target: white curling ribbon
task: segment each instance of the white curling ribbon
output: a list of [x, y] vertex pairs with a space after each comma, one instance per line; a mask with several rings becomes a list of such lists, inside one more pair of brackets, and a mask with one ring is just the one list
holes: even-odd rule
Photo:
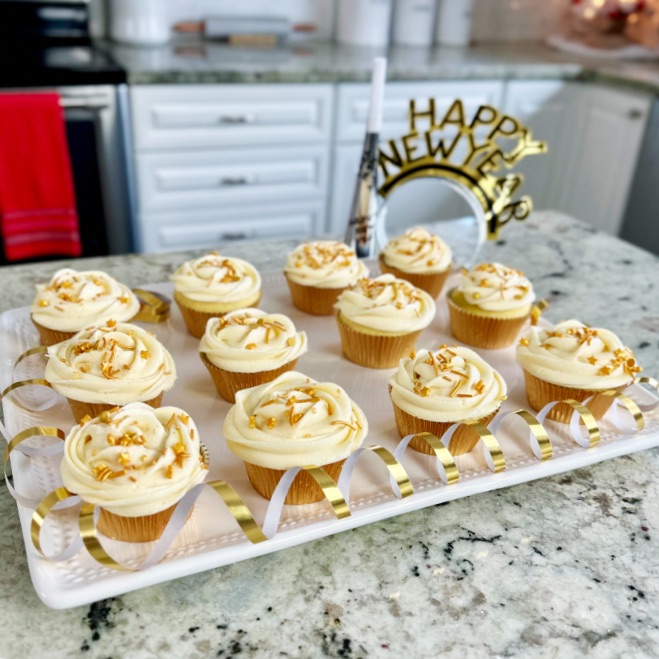
[[[601, 418], [608, 421], [622, 434], [626, 436], [632, 435], [643, 428], [644, 424], [644, 420], [641, 415], [641, 427], [639, 428], [634, 412], [621, 400], [612, 395], [612, 403]], [[600, 394], [596, 394], [587, 398], [583, 404], [586, 406]], [[639, 410], [640, 414], [640, 408], [633, 400], [629, 399], [630, 404]], [[626, 413], [620, 414], [621, 410]]]
[[[55, 406], [61, 399], [58, 393], [53, 390], [48, 384], [42, 385], [39, 389], [34, 385], [30, 386], [26, 385], [12, 390], [14, 404], [22, 410], [28, 413], [37, 412], [48, 410]], [[45, 360], [47, 348], [43, 346], [26, 350], [16, 360], [12, 369], [12, 384], [19, 382], [29, 382], [33, 379], [39, 380], [44, 378], [45, 365], [36, 364], [31, 358], [35, 355], [42, 356]], [[19, 367], [26, 377], [16, 376]]]
[[[591, 435], [585, 424], [582, 428], [581, 421], [582, 417], [576, 409], [574, 409], [570, 418], [569, 429], [569, 435], [578, 445], [584, 448], [591, 448], [599, 443], [599, 432], [597, 432], [597, 436], [595, 440], [591, 440]], [[536, 415], [537, 420], [543, 425], [546, 418], [549, 413], [554, 407], [563, 401], [554, 401], [545, 405]]]
[[627, 394], [632, 395], [636, 404], [642, 412], [654, 411], [659, 405], [659, 393], [648, 380], [652, 378], [645, 378], [645, 383], [643, 378], [638, 378], [636, 381], [624, 390]]
[[[400, 463], [402, 457], [407, 449], [410, 442], [416, 435], [418, 433], [413, 433], [402, 438], [395, 448], [393, 455]], [[449, 480], [444, 465], [438, 456], [435, 456], [433, 463], [440, 479], [444, 485], [449, 485]], [[445, 440], [447, 433], [446, 433], [439, 439], [448, 451], [448, 443], [450, 436]], [[456, 424], [456, 427], [460, 424]]]
[[553, 453], [553, 448], [546, 432], [539, 420], [530, 413], [527, 414], [536, 420], [543, 431], [543, 435], [546, 445], [544, 453], [538, 438], [532, 428], [527, 418], [520, 416], [519, 412], [525, 412], [525, 410], [508, 410], [499, 413], [491, 420], [488, 426], [493, 435], [497, 435], [504, 421], [518, 417], [522, 419], [526, 424], [528, 428], [528, 438], [531, 449], [535, 457], [539, 460], [546, 460], [552, 457]]
[[[407, 478], [407, 482], [409, 485], [409, 479], [406, 472], [395, 455], [379, 446], [372, 446], [370, 447], [362, 447], [353, 452], [346, 460], [341, 470], [338, 482], [338, 487], [342, 494], [345, 501], [349, 504], [350, 500], [350, 488], [352, 475], [357, 463], [363, 454], [367, 452], [372, 452], [376, 450], [383, 450], [393, 458], [397, 460], [398, 465]], [[413, 492], [411, 485], [402, 490], [393, 474], [388, 468], [390, 486], [395, 497], [399, 500], [408, 496]]]
[[[67, 561], [77, 555], [82, 548], [83, 544], [83, 540], [79, 533], [73, 533], [73, 537], [70, 543], [57, 553], [49, 555], [38, 548], [33, 548], [41, 557], [53, 562], [60, 562]], [[59, 511], [70, 508], [80, 506], [82, 502], [79, 496], [70, 493], [70, 496], [59, 501], [48, 510], [48, 514], [53, 511]], [[44, 518], [44, 523], [39, 529], [38, 534], [40, 535], [42, 529], [45, 524], [47, 514]], [[33, 526], [34, 524], [34, 514], [33, 516]], [[52, 494], [46, 496], [51, 496]]]
[[[475, 448], [479, 446], [482, 448], [484, 459], [489, 470], [494, 473], [503, 469], [497, 469], [495, 462], [491, 453], [484, 441], [483, 437], [480, 437]], [[448, 447], [448, 446], [453, 435], [462, 424], [461, 421], [450, 426], [441, 438], [443, 443]], [[504, 457], [504, 470], [505, 468], [505, 455]]]

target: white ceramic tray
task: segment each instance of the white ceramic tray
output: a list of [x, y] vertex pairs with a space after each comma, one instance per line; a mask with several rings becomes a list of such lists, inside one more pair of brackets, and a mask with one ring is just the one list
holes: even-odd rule
[[[414, 485], [414, 494], [399, 501], [390, 490], [387, 468], [368, 452], [359, 462], [352, 477], [350, 499], [351, 516], [337, 520], [327, 502], [301, 506], [285, 506], [278, 531], [272, 539], [258, 544], [250, 543], [219, 499], [210, 490], [202, 494], [184, 528], [160, 563], [142, 572], [125, 573], [102, 567], [83, 549], [69, 561], [53, 562], [38, 556], [30, 540], [31, 510], [18, 505], [29, 567], [36, 592], [45, 604], [54, 608], [73, 607], [179, 577], [272, 552], [423, 507], [556, 474], [643, 449], [659, 445], [659, 412], [646, 413], [645, 430], [625, 435], [604, 423], [600, 445], [584, 450], [556, 424], [546, 423], [554, 449], [553, 458], [540, 463], [529, 447], [528, 432], [521, 423], [506, 423], [497, 434], [507, 462], [506, 471], [491, 473], [479, 448], [455, 460], [461, 476], [458, 482], [446, 487], [438, 477], [433, 458], [408, 449], [401, 460]], [[263, 309], [287, 313], [308, 336], [310, 351], [299, 360], [297, 369], [315, 379], [338, 382], [361, 405], [369, 421], [370, 430], [365, 445], [379, 444], [392, 450], [399, 443], [386, 384], [394, 369], [374, 370], [353, 365], [342, 357], [334, 318], [305, 315], [292, 307], [283, 277], [274, 273], [264, 275]], [[227, 450], [220, 431], [229, 404], [220, 399], [197, 353], [198, 341], [187, 334], [177, 308], [173, 304], [170, 322], [148, 326], [174, 355], [179, 376], [173, 390], [165, 394], [164, 402], [183, 408], [191, 414], [210, 453], [209, 480], [223, 479], [233, 484], [261, 524], [268, 504], [252, 490], [241, 463]], [[68, 432], [74, 420], [65, 401], [44, 387], [27, 387], [4, 399], [5, 422], [11, 436], [29, 426], [54, 425]], [[38, 335], [30, 323], [27, 307], [0, 314], [0, 383], [3, 389], [14, 380], [38, 377], [43, 374], [43, 357], [35, 356], [25, 361], [12, 373], [13, 362], [23, 351], [37, 345]], [[28, 458], [13, 452], [12, 465], [17, 490], [37, 500], [60, 485], [59, 458]], [[503, 410], [526, 407], [522, 373], [514, 359], [514, 347], [497, 351], [481, 351], [485, 359], [501, 372], [510, 389]], [[53, 513], [42, 531], [42, 544], [48, 553], [55, 553], [77, 533], [77, 518], [70, 512]], [[419, 340], [422, 348], [456, 342], [450, 337], [445, 301], [440, 297], [437, 317]], [[109, 552], [120, 561], [138, 560], [146, 554], [145, 545], [104, 541]], [[171, 295], [169, 283], [147, 287]]]

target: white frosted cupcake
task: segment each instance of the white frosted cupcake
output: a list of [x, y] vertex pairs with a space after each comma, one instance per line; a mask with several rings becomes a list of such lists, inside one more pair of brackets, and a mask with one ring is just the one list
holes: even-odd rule
[[[345, 459], [360, 446], [368, 431], [367, 421], [362, 411], [339, 385], [326, 382], [317, 382], [298, 372], [292, 371], [283, 374], [271, 382], [237, 392], [236, 399], [224, 422], [223, 431], [229, 449], [244, 462], [251, 482], [257, 492], [269, 499], [284, 472], [291, 467], [312, 465], [321, 466], [336, 480]], [[310, 476], [302, 471], [293, 483], [286, 500], [290, 504], [312, 503], [323, 498], [322, 490]]]
[[225, 400], [234, 403], [236, 391], [272, 381], [284, 372], [295, 369], [298, 358], [307, 351], [307, 340], [305, 332], [297, 332], [293, 323], [287, 316], [280, 314], [269, 314], [262, 310], [252, 308], [233, 311], [221, 317], [209, 320], [199, 348], [202, 360], [210, 372], [218, 392]]
[[316, 315], [333, 315], [334, 305], [340, 293], [363, 277], [368, 276], [369, 271], [364, 262], [357, 258], [354, 250], [342, 243], [334, 241], [317, 241], [300, 245], [288, 255], [284, 271], [294, 306], [305, 312]]
[[354, 286], [344, 291], [339, 297], [335, 306], [343, 353], [347, 359], [361, 365], [376, 368], [386, 368], [396, 366], [402, 357], [409, 354], [422, 330], [432, 322], [436, 311], [435, 303], [429, 294], [406, 281], [388, 274], [372, 279], [362, 279]]
[[49, 346], [69, 338], [82, 329], [91, 324], [100, 325], [112, 319], [122, 322], [131, 320], [140, 309], [139, 301], [129, 288], [103, 272], [97, 271], [76, 271], [68, 268], [57, 271], [48, 283], [37, 285], [37, 292], [30, 309], [31, 319], [39, 332], [42, 344]]
[[535, 296], [531, 282], [519, 271], [498, 263], [483, 263], [468, 271], [464, 269], [459, 285], [447, 294], [452, 334], [456, 339], [477, 347], [489, 349], [503, 348], [513, 343], [530, 317]]
[[194, 336], [200, 339], [204, 332], [207, 321], [211, 318], [220, 316], [231, 311], [247, 307], [257, 306], [261, 298], [261, 278], [257, 270], [248, 262], [238, 258], [226, 257], [214, 252], [183, 264], [174, 272], [171, 278], [174, 283], [175, 291], [174, 296], [188, 330]]
[[[501, 404], [506, 399], [507, 386], [501, 375], [470, 348], [445, 345], [434, 351], [421, 350], [409, 357], [401, 360], [398, 368], [389, 381], [389, 388], [394, 410], [397, 427], [401, 437], [421, 432], [429, 432], [441, 437], [453, 423], [475, 421], [487, 424], [497, 412]], [[478, 440], [473, 438], [473, 434], [459, 428], [452, 437], [449, 446], [450, 453], [457, 455], [468, 452], [473, 449]], [[414, 449], [433, 455], [433, 450], [420, 440], [413, 439], [410, 444]]]
[[[577, 320], [568, 320], [557, 324], [552, 328], [531, 327], [517, 345], [517, 358], [524, 371], [527, 395], [530, 406], [537, 411], [543, 408], [547, 403], [567, 399], [573, 399], [581, 402], [599, 392], [610, 390], [620, 390], [631, 384], [641, 370], [631, 350], [624, 346], [616, 334], [606, 329], [589, 327]], [[571, 407], [561, 405], [552, 409], [549, 417], [567, 423], [573, 411]], [[609, 405], [592, 410], [596, 416], [601, 416]]]
[[83, 501], [100, 506], [99, 531], [114, 539], [137, 542], [153, 541], [159, 538], [171, 516], [175, 504], [195, 485], [203, 481], [208, 470], [202, 455], [199, 434], [193, 421], [183, 410], [175, 407], [163, 407], [156, 410], [142, 403], [132, 403], [72, 427], [65, 441], [61, 472], [64, 485], [69, 491], [80, 496]]
[[452, 264], [452, 251], [448, 245], [437, 236], [421, 227], [416, 227], [408, 231], [403, 235], [389, 241], [379, 256], [380, 268], [383, 273], [389, 273], [406, 280], [430, 294], [433, 298], [437, 298], [444, 284], [450, 273]]
[[106, 325], [86, 328], [72, 338], [49, 348], [45, 377], [53, 389], [67, 398], [77, 421], [87, 415], [93, 417], [114, 407], [138, 401], [145, 402], [154, 407], [159, 407], [164, 392], [172, 387], [176, 378], [176, 370], [172, 356], [151, 333], [135, 325], [110, 321]]

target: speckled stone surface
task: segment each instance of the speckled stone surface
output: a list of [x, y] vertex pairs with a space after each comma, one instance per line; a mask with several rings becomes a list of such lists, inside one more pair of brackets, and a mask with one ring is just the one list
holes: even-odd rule
[[[0, 595], [4, 631], [0, 636], [0, 658], [42, 657], [157, 658], [166, 657], [472, 657], [655, 657], [659, 647], [659, 507], [659, 450], [649, 450], [562, 475], [429, 508], [304, 545], [71, 610], [53, 612], [40, 603], [30, 584], [15, 504], [4, 488], [0, 492], [0, 556], [3, 566]], [[525, 270], [539, 294], [551, 300], [550, 319], [578, 316], [590, 324], [611, 326], [636, 352], [647, 373], [659, 374], [659, 259], [557, 213], [538, 213], [524, 224], [506, 227], [499, 242], [486, 244], [482, 258], [501, 261]], [[101, 267], [131, 285], [162, 281], [188, 254], [116, 257], [78, 262], [77, 267]], [[30, 303], [34, 282], [46, 279], [56, 266], [52, 264], [0, 268], [3, 286], [2, 309]], [[292, 243], [233, 245], [225, 252], [248, 258], [263, 270], [280, 267]]]
[[558, 52], [541, 43], [531, 42], [510, 43], [502, 42], [472, 45], [468, 48], [434, 48], [392, 47], [385, 51], [323, 43], [300, 44], [271, 49], [251, 49], [231, 47], [214, 42], [195, 39], [180, 39], [161, 47], [141, 48], [109, 43], [104, 45], [127, 71], [129, 84], [253, 83], [366, 82], [370, 80], [373, 56], [384, 54], [388, 57], [387, 80], [392, 81], [471, 79], [580, 79], [596, 80], [654, 92], [659, 91], [659, 70], [654, 62], [629, 62], [589, 58]]

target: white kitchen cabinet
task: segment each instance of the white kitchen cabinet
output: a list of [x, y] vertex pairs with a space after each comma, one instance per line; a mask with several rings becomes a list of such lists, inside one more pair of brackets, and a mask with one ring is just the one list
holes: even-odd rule
[[599, 230], [615, 235], [619, 233], [651, 102], [649, 95], [582, 83], [554, 81], [511, 81], [507, 86], [505, 110], [523, 121], [532, 129], [534, 138], [548, 141], [549, 153], [525, 158], [515, 169], [527, 177], [521, 193], [532, 195], [535, 208], [560, 210], [588, 222]]
[[573, 116], [567, 119], [571, 148], [564, 167], [556, 207], [565, 212], [588, 222], [598, 229], [614, 235], [619, 234], [652, 99], [649, 95], [597, 86], [582, 85], [579, 89], [578, 99]]
[[325, 216], [325, 199], [313, 201], [292, 203], [278, 203], [263, 205], [255, 204], [228, 208], [217, 207], [187, 212], [167, 212], [144, 215], [139, 227], [142, 251], [151, 252], [197, 248], [212, 249], [223, 249], [229, 242], [254, 239], [277, 239], [296, 238], [313, 235]]
[[255, 85], [167, 85], [139, 86], [131, 88], [131, 104], [133, 143], [134, 197], [137, 249], [143, 251], [206, 247], [233, 239], [284, 237], [305, 238], [325, 232], [334, 90], [331, 84]]

